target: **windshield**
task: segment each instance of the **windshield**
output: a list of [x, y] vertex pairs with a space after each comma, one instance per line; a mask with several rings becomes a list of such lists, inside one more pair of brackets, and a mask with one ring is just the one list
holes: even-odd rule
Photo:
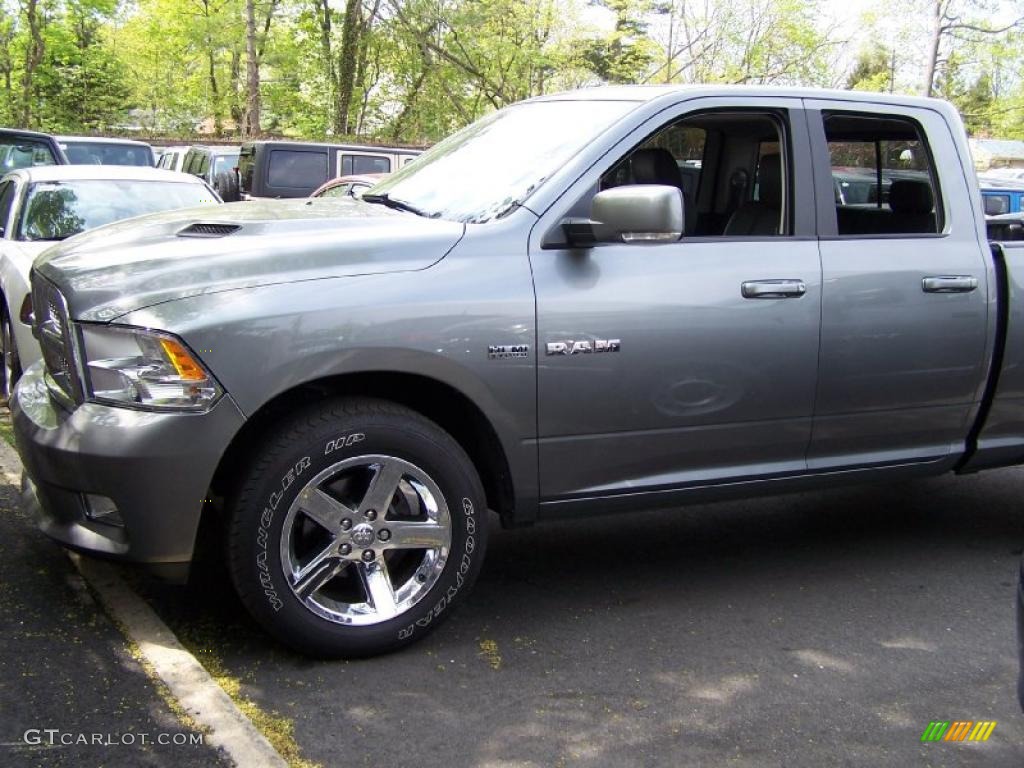
[[634, 102], [598, 101], [543, 101], [520, 104], [491, 114], [441, 142], [366, 193], [371, 200], [381, 194], [430, 216], [465, 222], [483, 222], [502, 215], [524, 201], [536, 187], [567, 162], [612, 122], [637, 106]]
[[56, 164], [56, 159], [46, 143], [28, 138], [20, 138], [14, 139], [0, 138], [0, 176], [11, 170], [42, 165], [51, 165]]
[[65, 182], [38, 182], [30, 186], [23, 210], [18, 240], [60, 240], [83, 231], [124, 219], [152, 212], [217, 203], [204, 184], [131, 180], [81, 180]]
[[76, 142], [62, 141], [61, 144], [70, 164], [106, 165], [153, 166], [153, 158], [151, 149], [147, 146], [100, 142]]

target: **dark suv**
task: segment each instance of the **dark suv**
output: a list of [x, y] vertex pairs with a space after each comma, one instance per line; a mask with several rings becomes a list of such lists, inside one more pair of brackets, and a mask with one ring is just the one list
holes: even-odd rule
[[42, 165], [60, 165], [67, 164], [68, 160], [55, 138], [47, 134], [15, 129], [0, 129], [0, 175], [17, 169]]
[[335, 177], [368, 174], [386, 174], [396, 171], [417, 157], [422, 151], [415, 149], [380, 146], [350, 145], [283, 141], [255, 141], [243, 143], [238, 164], [241, 198], [290, 198], [307, 197], [327, 181]]
[[239, 200], [237, 167], [239, 162], [239, 146], [216, 146], [196, 145], [189, 148], [182, 163], [181, 171], [197, 176], [210, 184], [225, 202], [231, 202]]

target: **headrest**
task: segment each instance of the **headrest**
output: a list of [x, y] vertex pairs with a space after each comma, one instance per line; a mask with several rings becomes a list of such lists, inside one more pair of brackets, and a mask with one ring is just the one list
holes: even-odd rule
[[900, 179], [892, 182], [888, 199], [890, 208], [894, 213], [919, 215], [931, 213], [934, 206], [934, 201], [930, 184], [922, 181]]
[[659, 184], [672, 186], [682, 189], [682, 177], [679, 167], [671, 153], [667, 150], [662, 148], [648, 148], [638, 150], [632, 154], [630, 163], [633, 183], [638, 184]]
[[782, 197], [781, 159], [779, 154], [767, 154], [761, 157], [757, 172], [758, 198], [761, 203], [772, 208], [781, 208]]

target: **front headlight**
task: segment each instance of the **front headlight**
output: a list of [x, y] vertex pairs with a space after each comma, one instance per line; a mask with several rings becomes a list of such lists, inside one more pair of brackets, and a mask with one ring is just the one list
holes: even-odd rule
[[171, 334], [142, 328], [82, 324], [81, 328], [88, 400], [102, 403], [158, 410], [179, 410], [200, 411], [208, 409], [223, 392], [204, 366], [180, 340]]

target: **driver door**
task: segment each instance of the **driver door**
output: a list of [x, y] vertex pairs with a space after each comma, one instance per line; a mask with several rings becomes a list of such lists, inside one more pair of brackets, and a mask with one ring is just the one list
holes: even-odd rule
[[[538, 313], [538, 425], [542, 513], [566, 512], [589, 501], [618, 495], [658, 501], [680, 489], [780, 476], [805, 471], [814, 400], [818, 351], [821, 290], [818, 244], [814, 236], [813, 195], [804, 116], [798, 99], [738, 99], [690, 100], [657, 134], [631, 137], [630, 149], [578, 185], [586, 196], [629, 175], [631, 153], [640, 149], [669, 148], [678, 166], [689, 214], [683, 239], [668, 243], [607, 243], [585, 249], [539, 243], [531, 249]], [[777, 231], [760, 233], [748, 221], [767, 206], [768, 198], [778, 198]], [[702, 147], [681, 148], [667, 130], [697, 126], [704, 131]], [[781, 189], [770, 195], [763, 177], [772, 151], [778, 155]], [[753, 183], [739, 197], [729, 183], [742, 166]], [[764, 287], [783, 280], [789, 292], [775, 295]], [[675, 183], [670, 167], [656, 181]], [[767, 126], [777, 126], [774, 145]]]

